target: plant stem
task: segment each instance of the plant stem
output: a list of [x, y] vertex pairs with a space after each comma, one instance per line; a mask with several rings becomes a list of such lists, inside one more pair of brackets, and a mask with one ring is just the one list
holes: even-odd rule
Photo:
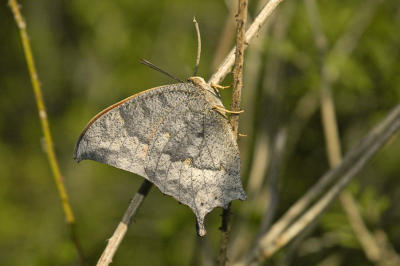
[[143, 201], [146, 196], [152, 187], [152, 183], [148, 180], [144, 180], [140, 187], [138, 191], [132, 199], [119, 224], [118, 225], [111, 238], [108, 239], [108, 242], [106, 247], [97, 263], [97, 266], [102, 266], [109, 265], [112, 261], [113, 257], [125, 235], [132, 220], [135, 216]]
[[[267, 3], [255, 19], [246, 32], [244, 42], [246, 48], [249, 42], [256, 36], [260, 29], [267, 19], [272, 13], [276, 8], [283, 0], [271, 0], [267, 2]], [[216, 84], [220, 83], [229, 72], [234, 64], [235, 60], [235, 54], [236, 48], [233, 48], [230, 52], [225, 58], [225, 59], [220, 65], [217, 70], [212, 76], [208, 82], [210, 84]]]
[[[235, 60], [233, 88], [232, 99], [232, 103], [231, 107], [232, 111], [240, 111], [241, 92], [243, 85], [243, 64], [244, 58], [245, 36], [245, 26], [247, 18], [247, 14], [248, 0], [238, 0], [239, 2], [238, 6], [237, 23], [236, 46], [236, 53]], [[229, 240], [230, 228], [229, 224], [231, 211], [230, 212], [231, 204], [229, 203], [226, 209], [223, 209], [222, 217], [221, 234], [221, 239], [220, 246], [219, 255], [218, 259], [219, 265], [226, 265], [227, 261], [227, 248]], [[237, 141], [239, 122], [239, 116], [232, 113], [230, 117], [230, 121], [234, 135]]]
[[70, 227], [71, 231], [71, 238], [75, 246], [78, 256], [80, 262], [83, 263], [83, 253], [76, 235], [75, 228], [75, 218], [71, 207], [66, 189], [63, 180], [54, 148], [45, 106], [41, 89], [41, 86], [35, 64], [26, 28], [26, 23], [20, 12], [20, 6], [16, 0], [10, 0], [9, 5], [11, 9], [18, 27], [27, 64], [35, 98], [38, 110], [41, 125], [46, 146], [46, 153], [53, 175], [66, 220]]

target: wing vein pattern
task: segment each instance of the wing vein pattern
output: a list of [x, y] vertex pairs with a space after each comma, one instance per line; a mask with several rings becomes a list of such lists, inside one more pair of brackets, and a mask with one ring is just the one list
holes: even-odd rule
[[196, 216], [200, 235], [205, 235], [204, 216], [216, 207], [226, 207], [231, 200], [239, 199], [244, 200], [246, 196], [241, 185], [240, 174], [240, 161], [238, 148], [231, 129], [226, 119], [212, 108], [216, 104], [223, 105], [217, 97], [190, 83], [180, 83], [155, 88], [128, 98], [108, 108], [91, 120], [81, 135], [76, 146], [74, 156], [78, 161], [88, 159], [104, 163], [142, 176], [150, 181], [158, 187], [162, 193], [169, 195], [191, 208]]

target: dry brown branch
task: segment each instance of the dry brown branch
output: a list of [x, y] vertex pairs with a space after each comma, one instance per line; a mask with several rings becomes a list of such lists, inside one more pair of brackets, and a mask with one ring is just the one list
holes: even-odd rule
[[[241, 95], [243, 84], [243, 66], [244, 58], [245, 36], [245, 27], [247, 18], [247, 14], [248, 0], [238, 0], [238, 12], [236, 16], [237, 23], [236, 42], [236, 52], [235, 59], [234, 76], [232, 98], [232, 102], [231, 107], [232, 111], [240, 111]], [[227, 250], [229, 238], [230, 230], [229, 219], [230, 221], [230, 212], [231, 204], [229, 204], [226, 209], [223, 209], [222, 217], [220, 246], [218, 260], [219, 265], [226, 265], [228, 259], [227, 256]], [[239, 119], [239, 115], [234, 113], [230, 114], [230, 123], [236, 140], [238, 135]]]
[[[321, 114], [327, 151], [327, 155], [329, 163], [332, 168], [339, 164], [342, 160], [342, 156], [335, 109], [332, 93], [331, 82], [329, 82], [325, 71], [321, 71], [320, 91], [321, 97]], [[381, 256], [382, 253], [379, 248], [372, 235], [368, 230], [360, 214], [353, 196], [348, 191], [344, 191], [339, 195], [339, 199], [346, 213], [352, 229], [364, 250], [366, 256], [373, 262], [377, 262]], [[318, 9], [314, 0], [305, 0], [308, 16], [314, 37], [315, 43], [321, 57], [320, 59], [321, 69], [328, 68], [330, 67], [325, 65], [330, 63], [324, 59], [327, 52], [327, 39], [322, 29]], [[369, 21], [365, 21], [365, 24], [369, 24]], [[356, 42], [352, 41], [354, 47]], [[351, 51], [351, 49], [346, 51]]]
[[[312, 187], [304, 196], [295, 203], [260, 241], [255, 252], [249, 255], [246, 259], [237, 265], [247, 264], [258, 260], [261, 261], [275, 253], [277, 250], [286, 244], [321, 213], [337, 195], [355, 176], [379, 149], [397, 132], [400, 127], [400, 105], [397, 105], [382, 121], [365, 136], [355, 148], [351, 149], [340, 164], [334, 168], [328, 171], [325, 175], [321, 177], [319, 182]], [[321, 193], [327, 184], [335, 179], [339, 179], [337, 183], [315, 204], [296, 221], [292, 225], [293, 219], [300, 214], [299, 210], [302, 209], [304, 204], [308, 205], [315, 196]]]
[[[245, 35], [244, 43], [245, 41], [245, 48], [248, 44], [259, 31], [262, 26], [275, 9], [283, 0], [270, 0], [261, 11], [255, 19], [247, 31]], [[235, 48], [233, 48], [214, 74], [212, 76], [208, 82], [209, 84], [213, 83], [216, 84], [220, 83], [223, 79], [230, 71], [234, 63], [235, 59]]]
[[268, 175], [268, 203], [268, 207], [265, 212], [258, 231], [258, 237], [260, 237], [266, 232], [267, 232], [275, 216], [278, 204], [278, 200], [279, 196], [278, 191], [278, 183], [281, 165], [284, 157], [285, 149], [287, 142], [287, 128], [284, 127], [279, 130], [274, 139], [274, 146], [271, 157], [271, 161], [269, 170]]
[[112, 261], [114, 255], [118, 248], [128, 229], [128, 227], [132, 220], [135, 216], [142, 203], [152, 186], [152, 183], [146, 180], [141, 184], [141, 185], [138, 191], [132, 199], [120, 222], [117, 227], [112, 236], [108, 241], [106, 247], [97, 263], [98, 266], [102, 266], [109, 265]]
[[[268, 206], [265, 211], [258, 232], [258, 237], [267, 231], [275, 215], [278, 203], [278, 179], [282, 162], [286, 153], [287, 135], [288, 130], [286, 122], [279, 118], [282, 108], [282, 99], [284, 94], [284, 90], [280, 88], [282, 71], [284, 65], [280, 54], [272, 46], [269, 53], [263, 82], [264, 96], [274, 100], [268, 106], [266, 116], [269, 120], [264, 120], [266, 125], [269, 136], [269, 141], [271, 145], [270, 159], [268, 171], [263, 177], [268, 179], [267, 187], [268, 191]], [[276, 19], [272, 29], [272, 35], [270, 38], [274, 38], [274, 43], [284, 43], [290, 26], [296, 5], [296, 2], [290, 2], [275, 17]]]
[[356, 202], [354, 198], [351, 193], [345, 191], [339, 194], [339, 199], [346, 213], [353, 231], [354, 231], [355, 235], [359, 241], [361, 246], [363, 249], [366, 256], [371, 262], [375, 263], [381, 260], [383, 252], [374, 237], [369, 231], [364, 222], [361, 215]]
[[211, 66], [212, 71], [216, 70], [218, 66], [224, 58], [224, 57], [229, 51], [234, 40], [235, 34], [235, 25], [236, 27], [234, 15], [237, 10], [237, 0], [230, 0], [226, 1], [229, 12], [226, 19], [222, 32], [220, 35], [216, 49], [214, 55]]
[[[326, 56], [326, 60], [329, 61], [336, 58], [344, 58], [348, 56], [356, 47], [362, 35], [365, 31], [372, 19], [375, 14], [377, 8], [384, 0], [369, 0], [364, 2], [363, 2], [361, 7], [357, 11], [353, 19], [351, 20], [347, 29], [335, 43], [332, 48]], [[324, 68], [323, 71], [326, 76], [329, 83], [336, 81], [340, 77], [338, 69], [332, 67], [332, 65], [329, 65], [329, 68]]]
[[55, 152], [47, 114], [42, 92], [41, 85], [37, 71], [26, 27], [26, 23], [20, 11], [20, 6], [16, 0], [10, 0], [9, 5], [14, 16], [17, 26], [18, 26], [29, 73], [38, 110], [41, 125], [44, 137], [47, 158], [49, 162], [53, 176], [56, 185], [59, 198], [60, 198], [64, 214], [67, 222], [70, 227], [71, 240], [73, 241], [78, 257], [80, 264], [83, 264], [84, 258], [82, 250], [76, 234], [75, 225], [75, 219], [64, 182], [58, 162], [57, 156]]
[[382, 254], [382, 258], [377, 265], [382, 266], [396, 266], [400, 265], [400, 257], [396, 252], [389, 240], [386, 234], [383, 230], [377, 230], [374, 234], [375, 239], [379, 244], [384, 254]]
[[[328, 173], [321, 178], [316, 185], [315, 185], [299, 200], [294, 204], [278, 222], [274, 224], [269, 232], [264, 236], [265, 242], [272, 241], [276, 238], [286, 229], [288, 225], [302, 213], [317, 196], [321, 194], [324, 189], [337, 177], [336, 174]], [[362, 12], [357, 13], [357, 16], [353, 19], [358, 23], [365, 23], [371, 16], [370, 5], [375, 5], [371, 1], [368, 5], [364, 5], [361, 11], [366, 11], [366, 14]], [[372, 131], [360, 144], [360, 148], [365, 148], [370, 139], [375, 135]], [[351, 26], [357, 24], [355, 22], [351, 22], [350, 25], [349, 30], [353, 31], [355, 27]], [[348, 154], [351, 156], [357, 156], [357, 154], [352, 151]], [[353, 32], [355, 37], [361, 36], [361, 34]], [[365, 30], [365, 26], [358, 28], [361, 32], [364, 28]], [[350, 36], [346, 33], [342, 36]], [[374, 130], [379, 131], [379, 127]]]

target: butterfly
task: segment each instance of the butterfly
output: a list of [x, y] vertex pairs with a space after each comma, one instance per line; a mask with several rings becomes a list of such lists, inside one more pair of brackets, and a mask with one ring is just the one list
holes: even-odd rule
[[157, 87], [138, 93], [112, 105], [99, 113], [85, 127], [77, 142], [74, 154], [75, 160], [79, 161], [87, 159], [96, 161], [140, 175], [154, 184], [163, 193], [172, 197], [191, 208], [196, 216], [198, 233], [201, 237], [206, 234], [203, 218], [216, 207], [226, 207], [232, 201], [237, 199], [246, 200], [246, 195], [243, 189], [240, 177], [240, 160], [239, 151], [234, 134], [230, 125], [224, 114], [226, 110], [217, 91], [200, 77], [193, 76], [185, 82]]

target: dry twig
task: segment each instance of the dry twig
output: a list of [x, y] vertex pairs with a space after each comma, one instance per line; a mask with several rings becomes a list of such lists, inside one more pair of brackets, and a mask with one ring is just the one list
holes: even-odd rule
[[222, 31], [219, 36], [220, 36], [218, 42], [213, 58], [211, 66], [212, 71], [216, 70], [218, 66], [222, 61], [224, 57], [229, 51], [234, 40], [235, 34], [235, 20], [234, 15], [237, 9], [237, 0], [230, 0], [225, 2], [229, 11], [229, 13], [226, 17], [225, 23]]
[[[244, 42], [246, 47], [252, 39], [259, 31], [262, 26], [275, 9], [283, 0], [270, 0], [261, 11], [255, 19], [249, 28], [246, 32]], [[212, 83], [217, 84], [221, 82], [225, 76], [229, 73], [231, 69], [234, 64], [235, 58], [235, 48], [233, 48], [219, 67], [217, 71], [213, 74], [208, 83]]]
[[[329, 172], [321, 178], [305, 195], [294, 204], [290, 208], [281, 219], [273, 225], [271, 229], [264, 237], [264, 242], [272, 242], [304, 211], [315, 198], [323, 192], [323, 191], [340, 173]], [[381, 0], [371, 0], [365, 4], [350, 23], [349, 28], [335, 44], [334, 48], [329, 52], [328, 57], [346, 54], [352, 51], [355, 47], [356, 42], [366, 27], [366, 25], [372, 16], [374, 8]], [[359, 143], [360, 150], [365, 149], [366, 144], [370, 143], [370, 139], [376, 135], [372, 132]], [[332, 74], [332, 69], [324, 69], [328, 75], [328, 81], [330, 82], [339, 76]], [[360, 154], [355, 153], [355, 149], [348, 153], [349, 157], [357, 158]], [[343, 43], [349, 44], [348, 48], [343, 50], [343, 54], [340, 54], [340, 49], [337, 47], [344, 47]], [[318, 40], [316, 45], [324, 45], [322, 40]], [[380, 130], [379, 126], [374, 130], [378, 132]], [[358, 27], [357, 25], [362, 25]]]
[[145, 180], [142, 184], [138, 191], [132, 199], [122, 219], [118, 225], [111, 238], [109, 239], [106, 247], [97, 263], [97, 266], [104, 266], [109, 265], [112, 261], [114, 255], [118, 248], [128, 229], [128, 227], [132, 220], [135, 216], [142, 203], [152, 186], [152, 182]]
[[[327, 150], [327, 154], [329, 163], [332, 168], [339, 164], [342, 159], [342, 156], [335, 109], [332, 93], [331, 82], [329, 82], [325, 71], [321, 71], [320, 91], [321, 97], [321, 114]], [[342, 206], [346, 213], [351, 226], [362, 247], [367, 257], [373, 262], [377, 262], [381, 256], [382, 253], [379, 248], [372, 235], [368, 230], [360, 214], [355, 201], [351, 193], [344, 190], [339, 196]], [[305, 0], [310, 24], [314, 37], [315, 43], [320, 55], [320, 62], [321, 70], [325, 68], [329, 68], [327, 60], [324, 59], [327, 52], [328, 44], [327, 46], [328, 41], [322, 29], [318, 9], [314, 0]], [[369, 19], [364, 23], [369, 25]], [[353, 41], [354, 45], [357, 43]]]
[[[329, 171], [319, 179], [320, 181], [316, 184], [300, 199], [295, 203], [271, 229], [259, 242], [255, 251], [251, 254], [242, 262], [237, 265], [247, 264], [258, 260], [261, 261], [275, 253], [280, 248], [286, 244], [311, 222], [319, 216], [338, 194], [355, 176], [372, 157], [392, 136], [396, 134], [400, 127], [400, 105], [397, 105], [383, 120], [364, 137], [356, 147], [350, 150], [339, 165]], [[299, 216], [304, 207], [310, 204], [313, 199], [322, 192], [325, 187], [335, 179], [339, 179], [337, 183], [316, 203], [295, 222], [293, 222], [295, 218]]]
[[[245, 26], [247, 18], [247, 14], [248, 0], [239, 0], [237, 19], [236, 51], [234, 73], [233, 89], [232, 98], [232, 103], [231, 107], [232, 111], [240, 111], [241, 93], [243, 85], [243, 64], [244, 58], [245, 36]], [[222, 217], [221, 234], [221, 238], [219, 254], [218, 259], [219, 265], [225, 265], [227, 261], [227, 249], [230, 231], [229, 218], [230, 220], [230, 210], [231, 204], [229, 204], [226, 209], [223, 209]], [[239, 118], [238, 114], [232, 113], [230, 116], [230, 121], [235, 138], [237, 139], [238, 134]]]

